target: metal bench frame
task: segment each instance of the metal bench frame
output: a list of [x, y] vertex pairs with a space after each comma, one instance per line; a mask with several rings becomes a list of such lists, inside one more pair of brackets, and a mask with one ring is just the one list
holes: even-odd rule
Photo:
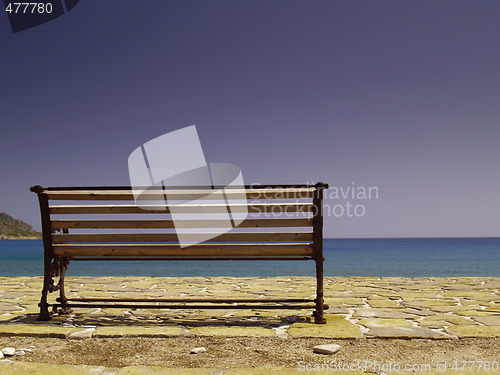
[[[71, 312], [72, 308], [87, 307], [115, 308], [217, 309], [313, 309], [314, 323], [325, 324], [324, 311], [328, 306], [324, 304], [323, 289], [323, 190], [329, 187], [323, 182], [312, 185], [245, 185], [247, 200], [258, 199], [257, 194], [269, 194], [269, 199], [280, 198], [288, 203], [247, 204], [248, 211], [269, 212], [275, 207], [285, 207], [295, 212], [310, 212], [309, 216], [287, 219], [282, 218], [246, 220], [242, 223], [242, 227], [272, 227], [280, 232], [227, 233], [205, 243], [182, 248], [171, 242], [176, 233], [138, 234], [69, 234], [69, 228], [96, 228], [173, 228], [171, 220], [67, 220], [53, 219], [52, 215], [100, 213], [119, 213], [126, 217], [128, 213], [151, 213], [155, 211], [143, 211], [139, 206], [123, 205], [94, 205], [87, 208], [73, 204], [65, 205], [54, 205], [51, 201], [82, 201], [91, 202], [109, 200], [133, 200], [133, 192], [130, 187], [48, 187], [34, 186], [29, 189], [38, 195], [41, 215], [44, 251], [44, 279], [38, 320], [50, 320], [49, 306], [53, 306], [53, 311], [62, 314]], [[65, 273], [71, 260], [314, 260], [316, 264], [316, 298], [221, 299], [167, 298], [163, 299], [89, 298], [67, 298], [65, 292]], [[48, 304], [48, 294], [56, 291], [60, 291], [56, 303]], [[289, 203], [289, 199], [303, 198], [300, 203]], [[289, 231], [297, 223], [301, 225], [301, 230]], [[123, 244], [108, 244], [116, 238]], [[187, 192], [200, 187], [183, 187]], [[298, 239], [292, 243], [282, 241], [290, 238]], [[309, 229], [313, 232], [303, 232], [304, 228]], [[53, 282], [55, 277], [59, 277], [58, 283]], [[135, 240], [142, 243], [129, 244]]]

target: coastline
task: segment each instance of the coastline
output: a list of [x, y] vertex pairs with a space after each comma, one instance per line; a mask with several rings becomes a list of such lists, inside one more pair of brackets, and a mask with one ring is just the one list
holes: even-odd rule
[[34, 237], [30, 236], [24, 237], [9, 237], [1, 235], [0, 238], [0, 240], [40, 240], [43, 238], [41, 237]]

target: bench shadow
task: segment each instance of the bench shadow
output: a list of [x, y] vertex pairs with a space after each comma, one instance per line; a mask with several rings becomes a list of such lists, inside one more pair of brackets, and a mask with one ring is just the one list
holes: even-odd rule
[[74, 313], [61, 315], [55, 314], [47, 321], [37, 321], [38, 314], [29, 313], [16, 315], [13, 319], [2, 321], [5, 323], [10, 323], [36, 325], [44, 326], [48, 325], [55, 326], [77, 327], [87, 326], [106, 327], [115, 326], [142, 327], [169, 326], [174, 327], [178, 326], [193, 327], [241, 327], [264, 328], [276, 328], [285, 325], [301, 322], [312, 322], [311, 316], [304, 316], [296, 314], [282, 314], [279, 316], [275, 316], [248, 314], [240, 314], [237, 316], [222, 316], [212, 315], [196, 316], [192, 315], [188, 316], [171, 316], [158, 314], [144, 315], [136, 314], [124, 315], [117, 315], [98, 313], [93, 314], [74, 312]]

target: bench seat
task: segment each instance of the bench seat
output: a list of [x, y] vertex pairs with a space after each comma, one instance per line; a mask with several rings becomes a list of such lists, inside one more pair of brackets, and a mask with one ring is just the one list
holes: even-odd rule
[[[39, 320], [50, 320], [49, 306], [54, 312], [65, 313], [76, 307], [91, 307], [194, 308], [263, 308], [292, 309], [314, 308], [315, 323], [324, 323], [323, 280], [323, 225], [322, 208], [323, 192], [328, 186], [322, 182], [314, 185], [251, 185], [238, 188], [194, 187], [157, 188], [143, 191], [139, 193], [130, 187], [48, 187], [34, 186], [29, 189], [38, 195], [42, 222], [44, 253], [44, 279]], [[65, 274], [70, 261], [143, 260], [157, 261], [180, 260], [314, 260], [316, 264], [317, 289], [315, 298], [239, 300], [235, 299], [123, 299], [117, 298], [101, 299], [67, 299], [64, 288]], [[48, 294], [58, 290], [60, 294], [55, 303], [49, 303]], [[223, 194], [212, 194], [219, 189]], [[55, 277], [59, 277], [58, 283], [53, 282]]]

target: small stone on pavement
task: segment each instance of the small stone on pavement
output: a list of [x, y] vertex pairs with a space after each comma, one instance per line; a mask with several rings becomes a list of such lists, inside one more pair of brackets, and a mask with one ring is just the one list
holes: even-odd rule
[[336, 344], [327, 344], [323, 345], [317, 345], [313, 347], [313, 351], [314, 353], [323, 354], [333, 354], [340, 350], [341, 346]]
[[68, 338], [71, 339], [80, 339], [91, 338], [93, 333], [95, 330], [95, 328], [90, 328], [85, 330], [76, 332], [70, 334]]
[[6, 356], [12, 356], [14, 355], [16, 350], [14, 349], [16, 348], [10, 347], [6, 347], [1, 350], [1, 352]]
[[198, 354], [206, 352], [206, 348], [202, 347], [200, 347], [192, 349], [190, 353], [193, 354]]

